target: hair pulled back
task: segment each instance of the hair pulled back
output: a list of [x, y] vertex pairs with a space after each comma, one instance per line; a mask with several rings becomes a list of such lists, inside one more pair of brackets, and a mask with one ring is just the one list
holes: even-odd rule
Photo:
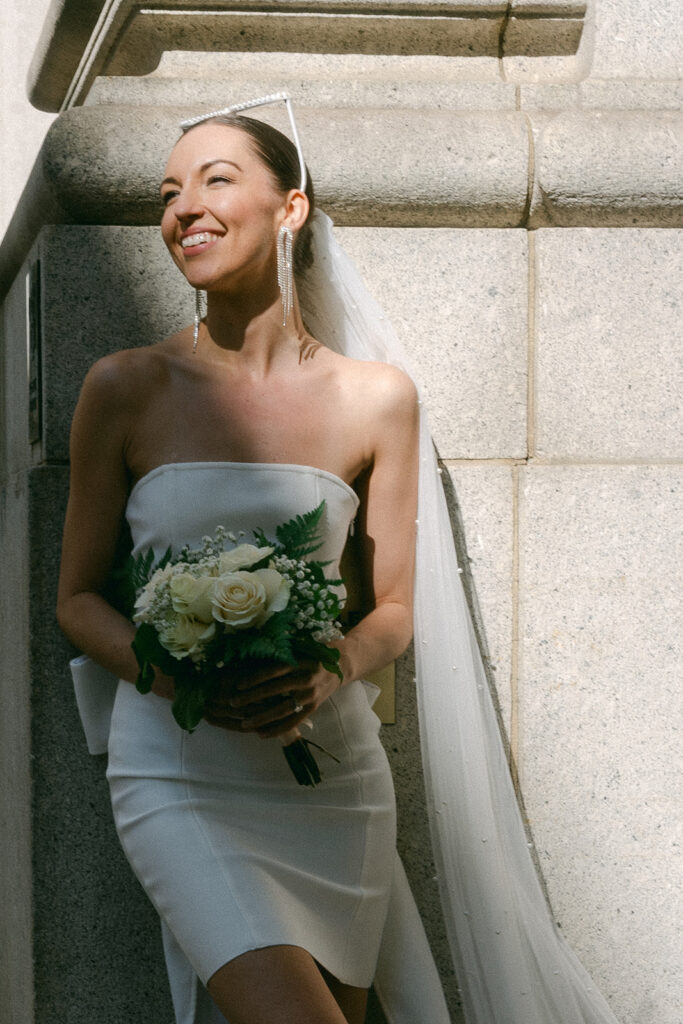
[[[249, 136], [256, 153], [271, 173], [278, 188], [284, 193], [300, 187], [301, 172], [298, 153], [295, 145], [288, 137], [265, 122], [237, 114], [225, 114], [215, 116], [187, 129], [184, 135], [203, 124], [217, 124], [239, 129]], [[310, 221], [315, 208], [314, 189], [310, 174], [306, 167], [306, 176], [307, 180], [305, 192], [309, 201], [309, 212], [306, 221], [297, 234], [294, 249], [294, 272], [301, 273], [313, 264]]]

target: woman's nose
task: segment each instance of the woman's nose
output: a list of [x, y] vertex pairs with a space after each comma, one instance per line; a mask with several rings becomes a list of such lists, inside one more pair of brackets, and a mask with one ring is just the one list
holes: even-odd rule
[[200, 203], [197, 189], [190, 187], [186, 187], [178, 194], [173, 205], [173, 210], [176, 217], [179, 221], [191, 221], [201, 216], [203, 212], [203, 208]]

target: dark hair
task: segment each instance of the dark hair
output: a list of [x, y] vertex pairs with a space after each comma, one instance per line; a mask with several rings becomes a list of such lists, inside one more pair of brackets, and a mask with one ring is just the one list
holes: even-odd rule
[[[298, 153], [295, 145], [288, 137], [265, 122], [237, 114], [216, 115], [199, 124], [213, 123], [239, 129], [246, 133], [252, 141], [254, 149], [272, 175], [277, 186], [284, 192], [299, 188], [301, 175]], [[307, 180], [305, 192], [309, 201], [309, 213], [306, 221], [298, 233], [294, 249], [294, 268], [297, 273], [302, 272], [313, 264], [310, 222], [315, 206], [314, 187], [307, 167], [306, 176]], [[196, 125], [186, 129], [185, 134], [193, 129]]]

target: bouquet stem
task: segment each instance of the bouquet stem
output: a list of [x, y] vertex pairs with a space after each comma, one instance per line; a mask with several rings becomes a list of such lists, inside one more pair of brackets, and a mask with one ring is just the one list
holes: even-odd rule
[[300, 785], [315, 786], [321, 782], [322, 776], [316, 760], [310, 748], [313, 747], [332, 758], [335, 762], [339, 763], [339, 759], [320, 745], [309, 739], [302, 737], [297, 728], [285, 734], [282, 738], [284, 755], [296, 780]]

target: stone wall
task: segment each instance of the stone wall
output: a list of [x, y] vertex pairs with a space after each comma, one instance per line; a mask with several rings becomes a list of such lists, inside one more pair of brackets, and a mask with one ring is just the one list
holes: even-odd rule
[[[108, 816], [101, 766], [85, 755], [64, 668], [68, 652], [51, 619], [66, 474], [68, 422], [83, 371], [97, 355], [123, 344], [147, 343], [191, 318], [191, 297], [164, 258], [155, 227], [154, 185], [180, 113], [287, 88], [296, 102], [302, 139], [321, 199], [371, 287], [390, 313], [420, 372], [451, 496], [474, 610], [549, 899], [563, 931], [624, 1024], [677, 1024], [675, 953], [682, 938], [676, 911], [676, 720], [680, 716], [682, 423], [683, 365], [681, 346], [683, 9], [678, 0], [472, 1], [436, 5], [451, 23], [430, 22], [429, 4], [397, 4], [413, 22], [381, 21], [390, 5], [338, 3], [334, 34], [319, 20], [330, 4], [307, 4], [307, 26], [256, 18], [254, 3], [225, 3], [221, 23], [200, 4], [122, 2], [113, 5], [95, 44], [83, 25], [82, 62], [54, 67], [67, 30], [76, 53], [74, 22], [57, 19], [41, 46], [31, 79], [35, 102], [67, 106], [46, 142], [0, 254], [3, 309], [2, 551], [9, 585], [2, 597], [3, 770], [18, 781], [0, 805], [5, 838], [0, 875], [11, 936], [0, 971], [0, 1004], [35, 1009], [35, 1021], [169, 1020], [153, 919], [119, 855]], [[455, 1021], [459, 1012], [437, 911], [419, 781], [410, 667], [399, 678], [397, 725], [385, 727], [401, 808], [401, 846], [448, 985]], [[27, 444], [25, 273], [39, 256], [43, 276], [43, 429], [40, 444]], [[357, 23], [340, 19], [361, 9], [375, 20], [360, 44]]]

